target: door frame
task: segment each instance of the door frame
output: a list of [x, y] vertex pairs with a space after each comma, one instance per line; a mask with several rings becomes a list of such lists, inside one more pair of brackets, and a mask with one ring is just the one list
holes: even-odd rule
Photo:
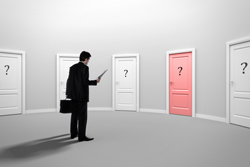
[[230, 86], [230, 79], [231, 81], [230, 74], [231, 74], [230, 67], [231, 69], [230, 62], [230, 57], [231, 53], [230, 52], [230, 48], [231, 46], [246, 42], [249, 42], [250, 40], [250, 36], [246, 37], [230, 41], [229, 40], [226, 44], [226, 123], [230, 123], [230, 94], [231, 96], [230, 91], [231, 87]]
[[26, 100], [25, 98], [26, 96], [25, 91], [26, 93], [25, 86], [25, 80], [26, 82], [25, 75], [25, 64], [26, 60], [25, 57], [25, 53], [24, 51], [12, 50], [0, 49], [0, 53], [14, 54], [22, 56], [21, 57], [21, 71], [22, 69], [21, 74], [21, 114], [25, 114], [26, 112]]
[[60, 108], [60, 58], [79, 58], [79, 54], [56, 54], [57, 72], [56, 70], [57, 75], [56, 88], [57, 92], [56, 101], [56, 111], [59, 112]]
[[137, 69], [136, 74], [136, 112], [139, 112], [139, 77], [140, 79], [139, 73], [140, 75], [139, 70], [139, 54], [115, 54], [113, 55], [112, 56], [112, 110], [115, 111], [115, 98], [116, 100], [115, 92], [116, 90], [115, 81], [116, 83], [115, 78], [115, 59], [118, 58], [136, 58], [136, 71]]
[[195, 106], [195, 76], [195, 59], [196, 55], [195, 52], [195, 48], [191, 48], [189, 49], [177, 50], [171, 51], [167, 51], [166, 54], [166, 113], [169, 114], [169, 55], [174, 54], [190, 52], [192, 52], [192, 117], [196, 117]]

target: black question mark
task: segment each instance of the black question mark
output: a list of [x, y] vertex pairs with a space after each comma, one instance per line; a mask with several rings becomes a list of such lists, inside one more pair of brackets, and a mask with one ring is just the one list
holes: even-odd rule
[[178, 69], [181, 68], [181, 70], [179, 72], [179, 77], [181, 74], [181, 72], [183, 68], [182, 67], [178, 67]]
[[245, 64], [245, 67], [243, 68], [243, 72], [241, 73], [245, 74], [245, 70], [244, 72], [245, 69], [248, 65], [248, 63], [247, 62], [243, 62], [242, 64], [241, 62], [241, 65]]
[[126, 74], [127, 76], [128, 70], [127, 69], [123, 70], [126, 71], [125, 76], [126, 77], [127, 77]]
[[9, 65], [5, 65], [4, 67], [7, 67], [6, 74], [7, 75], [9, 74], [7, 73], [10, 67]]

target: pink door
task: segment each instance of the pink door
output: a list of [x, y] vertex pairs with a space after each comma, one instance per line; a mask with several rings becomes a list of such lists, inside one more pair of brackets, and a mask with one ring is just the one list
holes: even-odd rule
[[170, 80], [169, 87], [169, 113], [174, 114], [192, 116], [192, 52], [189, 52], [185, 53], [169, 54], [169, 82]]

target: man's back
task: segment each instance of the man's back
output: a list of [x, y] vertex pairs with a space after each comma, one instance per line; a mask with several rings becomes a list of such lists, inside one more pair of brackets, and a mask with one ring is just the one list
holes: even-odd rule
[[87, 66], [81, 62], [77, 63], [70, 67], [69, 77], [68, 77], [66, 93], [67, 97], [73, 100], [80, 101], [89, 102], [89, 85], [95, 85], [98, 83], [95, 81], [89, 81], [89, 70], [88, 66]]

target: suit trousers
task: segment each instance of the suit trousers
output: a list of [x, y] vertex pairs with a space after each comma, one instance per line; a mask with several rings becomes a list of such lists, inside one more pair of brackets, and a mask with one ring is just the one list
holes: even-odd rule
[[78, 138], [79, 140], [84, 138], [85, 136], [86, 138], [86, 134], [87, 116], [87, 102], [77, 101], [72, 100], [72, 110], [71, 119], [70, 130], [71, 136], [77, 136], [78, 134]]

